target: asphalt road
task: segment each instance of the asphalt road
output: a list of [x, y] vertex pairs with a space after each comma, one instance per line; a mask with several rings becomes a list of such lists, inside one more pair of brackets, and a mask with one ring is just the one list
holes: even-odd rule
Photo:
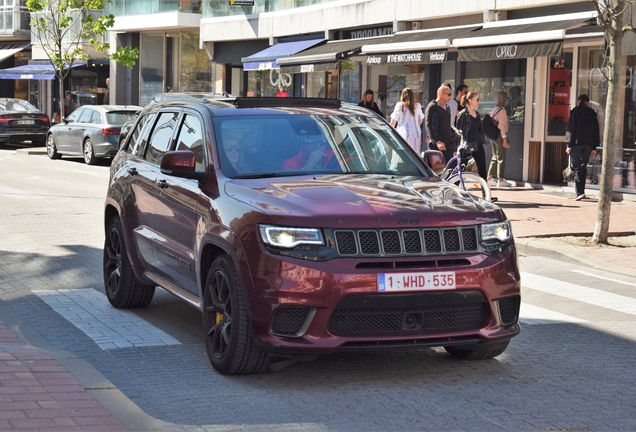
[[[0, 149], [0, 311], [30, 342], [65, 358], [72, 374], [101, 377], [105, 389], [118, 390], [115, 415], [131, 430], [348, 430], [481, 430], [494, 431], [575, 430], [579, 431], [636, 430], [636, 279], [536, 256], [519, 258], [523, 276], [522, 332], [503, 355], [494, 360], [469, 362], [453, 360], [441, 349], [335, 354], [289, 364], [276, 372], [252, 376], [223, 377], [210, 367], [204, 350], [200, 313], [160, 289], [149, 307], [112, 318], [103, 293], [102, 268], [103, 223], [102, 208], [107, 187], [108, 165], [85, 166], [81, 159], [50, 160], [45, 156], [25, 156], [5, 147]], [[92, 330], [86, 328], [86, 322], [101, 325]], [[73, 359], [83, 367], [72, 367]]]

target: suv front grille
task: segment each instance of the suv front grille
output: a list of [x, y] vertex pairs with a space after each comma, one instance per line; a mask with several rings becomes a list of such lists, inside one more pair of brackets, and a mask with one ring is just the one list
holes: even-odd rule
[[476, 227], [453, 227], [437, 229], [432, 228], [418, 229], [356, 230], [335, 230], [334, 235], [338, 255], [351, 257], [358, 256], [394, 256], [456, 254], [480, 251]]
[[389, 295], [367, 295], [351, 296], [343, 299], [334, 311], [330, 319], [328, 328], [331, 333], [338, 336], [394, 336], [424, 334], [434, 332], [478, 330], [487, 325], [490, 318], [490, 306], [484, 295], [477, 291], [463, 291], [459, 293], [445, 292]]

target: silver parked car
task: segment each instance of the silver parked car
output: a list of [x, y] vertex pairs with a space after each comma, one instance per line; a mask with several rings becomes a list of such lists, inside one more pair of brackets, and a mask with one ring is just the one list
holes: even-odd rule
[[52, 159], [60, 159], [61, 155], [82, 156], [87, 164], [95, 164], [101, 158], [114, 156], [118, 149], [119, 137], [122, 125], [129, 121], [135, 120], [142, 108], [138, 106], [100, 105], [85, 105], [75, 110], [66, 118], [62, 122], [51, 127], [47, 136], [46, 144], [48, 156]]

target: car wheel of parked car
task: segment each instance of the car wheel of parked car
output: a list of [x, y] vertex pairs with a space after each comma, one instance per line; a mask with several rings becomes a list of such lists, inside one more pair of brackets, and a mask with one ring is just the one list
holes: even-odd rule
[[444, 346], [445, 350], [453, 357], [464, 360], [490, 359], [498, 356], [504, 352], [509, 345], [509, 341], [485, 345], [463, 346]]
[[205, 285], [204, 300], [204, 312], [203, 321], [207, 354], [213, 367], [219, 372], [227, 375], [255, 373], [264, 371], [267, 367], [269, 359], [266, 352], [259, 347], [253, 342], [252, 333], [249, 325], [248, 314], [243, 292], [235, 266], [226, 254], [216, 259], [209, 270]]
[[115, 308], [137, 308], [147, 306], [152, 300], [155, 290], [154, 286], [141, 283], [134, 274], [127, 252], [124, 240], [120, 219], [116, 216], [109, 223], [106, 233], [106, 237], [103, 256], [103, 268], [105, 291], [109, 301]]
[[86, 139], [83, 145], [83, 150], [85, 163], [89, 165], [94, 165], [97, 163], [97, 159], [95, 156], [94, 151], [91, 140], [90, 139]]
[[55, 140], [52, 134], [49, 134], [46, 140], [46, 145], [47, 155], [48, 155], [50, 159], [59, 159], [61, 156], [57, 151]]

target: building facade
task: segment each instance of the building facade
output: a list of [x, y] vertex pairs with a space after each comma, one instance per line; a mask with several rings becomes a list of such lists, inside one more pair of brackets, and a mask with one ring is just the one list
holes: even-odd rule
[[[358, 102], [366, 89], [374, 90], [382, 110], [388, 119], [403, 87], [411, 87], [423, 107], [434, 97], [440, 83], [463, 84], [480, 93], [482, 116], [492, 108], [498, 91], [506, 91], [510, 100], [506, 108], [510, 121], [510, 148], [507, 158], [506, 178], [529, 182], [562, 183], [561, 171], [567, 164], [564, 139], [570, 109], [574, 107], [578, 94], [588, 94], [599, 112], [599, 118], [604, 118], [607, 83], [603, 70], [606, 54], [602, 29], [597, 24], [591, 2], [578, 0], [489, 0], [433, 2], [414, 0], [259, 0], [248, 1], [212, 0], [203, 4], [200, 39], [212, 62], [213, 90], [246, 96], [273, 96], [280, 86], [296, 97], [337, 97], [346, 102]], [[633, 69], [636, 62], [633, 39], [625, 37], [623, 60], [624, 81], [621, 96], [620, 129], [616, 139], [623, 144], [615, 156], [614, 190], [636, 193], [634, 174], [634, 112]], [[588, 181], [593, 189], [600, 175], [600, 156], [590, 163]]]

